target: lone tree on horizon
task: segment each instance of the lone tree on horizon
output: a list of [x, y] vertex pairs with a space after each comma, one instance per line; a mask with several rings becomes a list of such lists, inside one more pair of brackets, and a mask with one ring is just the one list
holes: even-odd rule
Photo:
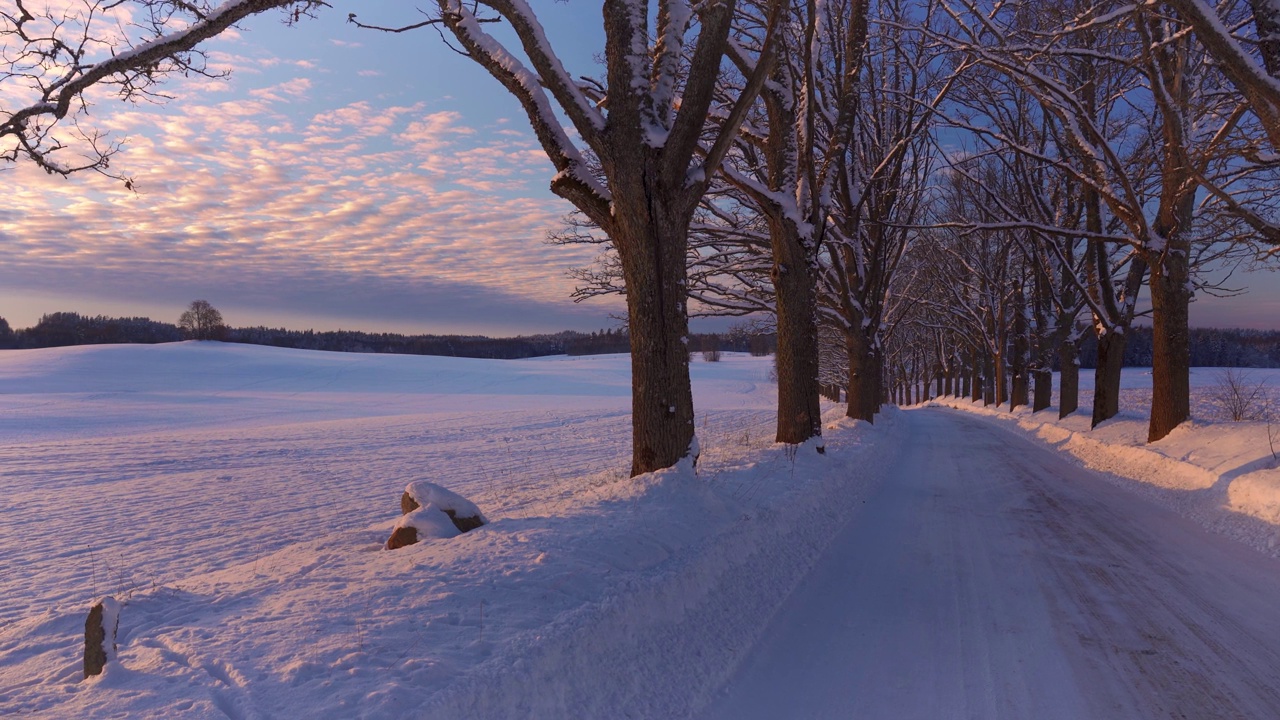
[[187, 310], [182, 313], [178, 322], [178, 326], [189, 338], [197, 340], [221, 340], [225, 335], [226, 328], [223, 324], [223, 319], [219, 311], [206, 300], [194, 300]]

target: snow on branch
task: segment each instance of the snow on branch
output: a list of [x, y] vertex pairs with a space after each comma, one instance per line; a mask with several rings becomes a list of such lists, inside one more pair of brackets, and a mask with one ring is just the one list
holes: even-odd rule
[[575, 204], [595, 222], [606, 229], [609, 223], [611, 195], [590, 171], [581, 153], [561, 126], [544, 85], [545, 81], [557, 95], [560, 105], [589, 143], [600, 131], [604, 120], [568, 76], [559, 60], [555, 57], [530, 9], [515, 0], [496, 0], [485, 4], [512, 21], [536, 70], [531, 70], [494, 37], [483, 30], [479, 18], [459, 0], [438, 0], [444, 22], [470, 56], [504, 86], [521, 104], [541, 145], [558, 172], [551, 183], [552, 190]]

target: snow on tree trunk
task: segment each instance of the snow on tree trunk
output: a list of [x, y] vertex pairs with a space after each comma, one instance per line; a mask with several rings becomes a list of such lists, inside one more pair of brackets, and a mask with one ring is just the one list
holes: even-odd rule
[[102, 674], [105, 669], [106, 664], [116, 657], [120, 611], [123, 604], [111, 597], [105, 597], [92, 606], [85, 625], [85, 641], [83, 663], [83, 674], [85, 678]]

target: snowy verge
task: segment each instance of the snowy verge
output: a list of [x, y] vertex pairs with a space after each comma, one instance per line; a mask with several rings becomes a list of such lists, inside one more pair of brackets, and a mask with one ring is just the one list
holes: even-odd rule
[[[763, 465], [786, 466], [786, 477], [774, 472], [768, 488], [757, 488], [752, 502], [735, 502], [729, 516], [709, 520], [715, 525], [702, 540], [683, 549], [649, 573], [633, 575], [612, 586], [596, 601], [585, 603], [545, 626], [514, 639], [511, 652], [487, 662], [468, 677], [436, 694], [422, 710], [432, 717], [681, 717], [700, 709], [732, 674], [778, 608], [891, 466], [901, 444], [893, 408], [874, 426], [839, 419], [827, 425], [827, 455], [819, 456], [812, 447], [769, 450], [760, 462], [723, 475], [759, 475]], [[680, 512], [680, 506], [705, 506], [718, 483], [734, 484], [729, 477], [713, 478], [693, 494], [704, 497], [693, 504], [670, 493], [673, 484], [689, 492], [688, 479], [668, 471], [655, 474], [640, 504], [661, 513]], [[762, 484], [759, 479], [744, 484], [739, 476], [738, 488]]]
[[1280, 427], [1262, 422], [1209, 422], [1193, 420], [1178, 427], [1167, 437], [1155, 443], [1146, 443], [1148, 417], [1125, 412], [1091, 430], [1087, 408], [1059, 420], [1056, 407], [1033, 413], [1025, 405], [1010, 413], [1008, 406], [989, 406], [963, 398], [939, 397], [925, 406], [953, 408], [992, 421], [1063, 451], [1114, 482], [1151, 496], [1166, 506], [1218, 532], [1234, 538], [1272, 556], [1280, 557], [1280, 464], [1271, 451], [1273, 435], [1280, 451]]

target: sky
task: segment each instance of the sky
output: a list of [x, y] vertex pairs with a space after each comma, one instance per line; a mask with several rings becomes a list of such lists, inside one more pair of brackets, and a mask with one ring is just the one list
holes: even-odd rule
[[[62, 179], [23, 165], [0, 168], [0, 313], [14, 328], [31, 326], [46, 312], [69, 311], [174, 321], [191, 300], [208, 299], [231, 325], [402, 332], [507, 335], [614, 327], [623, 302], [618, 298], [572, 303], [570, 269], [592, 263], [599, 248], [550, 246], [544, 240], [571, 208], [547, 190], [554, 170], [536, 143], [517, 103], [476, 64], [452, 50], [431, 27], [397, 35], [364, 30], [345, 22], [349, 11], [371, 24], [398, 25], [420, 21], [421, 13], [393, 0], [362, 0], [358, 6], [340, 1], [317, 18], [286, 28], [277, 12], [256, 17], [206, 45], [211, 69], [231, 71], [227, 79], [177, 78], [165, 87], [171, 101], [128, 105], [103, 92], [94, 92], [88, 124], [126, 142], [111, 168], [135, 178], [136, 193], [115, 180], [85, 173]], [[1193, 325], [1280, 328], [1280, 276], [1256, 272], [1232, 278], [1253, 291], [1234, 300], [1203, 298], [1192, 307]], [[553, 44], [574, 74], [596, 74], [593, 59], [603, 46], [597, 3], [535, 2]]]
[[[230, 324], [404, 332], [514, 334], [614, 326], [621, 299], [571, 302], [570, 268], [591, 263], [598, 247], [549, 247], [544, 240], [571, 208], [546, 189], [555, 170], [538, 147], [517, 103], [477, 65], [448, 48], [433, 28], [395, 35], [359, 29], [344, 20], [356, 8], [365, 22], [390, 25], [414, 22], [422, 17], [403, 3], [368, 0], [355, 7], [340, 2], [317, 19], [286, 28], [279, 13], [261, 15], [207, 45], [211, 69], [232, 71], [227, 80], [179, 79], [165, 88], [174, 98], [164, 104], [127, 105], [103, 93], [96, 93], [88, 122], [126, 142], [111, 167], [136, 179], [136, 195], [111, 179], [83, 173], [64, 180], [23, 165], [0, 171], [0, 314], [15, 327], [31, 326], [46, 312], [147, 316], [172, 322], [193, 299], [208, 299]], [[551, 33], [572, 70], [589, 73], [600, 25], [598, 13], [582, 14], [583, 4], [546, 4]]]

